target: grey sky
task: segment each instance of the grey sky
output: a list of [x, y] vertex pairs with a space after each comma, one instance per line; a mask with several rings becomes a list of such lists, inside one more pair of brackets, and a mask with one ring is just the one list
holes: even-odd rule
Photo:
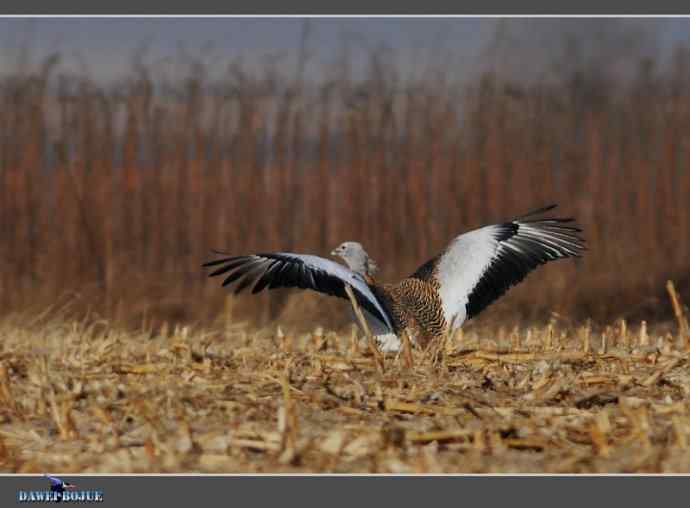
[[[129, 67], [133, 51], [144, 44], [148, 47], [147, 62], [165, 66], [167, 61], [174, 62], [180, 46], [194, 56], [203, 55], [207, 62], [223, 67], [222, 63], [241, 55], [245, 64], [260, 63], [263, 55], [273, 55], [278, 60], [288, 62], [297, 55], [304, 20], [297, 18], [66, 18], [1, 18], [0, 23], [0, 71], [5, 72], [15, 67], [20, 47], [29, 47], [34, 64], [51, 52], [58, 51], [62, 54], [63, 67], [79, 71], [85, 64], [94, 79], [107, 79], [123, 74]], [[319, 64], [334, 59], [345, 41], [350, 41], [353, 53], [365, 54], [365, 48], [383, 44], [393, 50], [403, 70], [441, 51], [452, 52], [461, 64], [476, 64], [495, 32], [498, 21], [493, 18], [312, 18], [310, 22], [309, 48], [314, 56], [310, 72], [318, 72]], [[593, 22], [587, 19], [556, 20], [552, 19], [524, 19], [511, 22], [523, 38], [531, 40], [535, 54], [549, 44], [549, 39], [571, 29], [576, 31]], [[688, 41], [690, 32], [690, 18], [668, 18], [661, 19], [624, 20], [649, 28], [662, 52], [678, 41]], [[597, 19], [594, 23], [606, 30], [610, 23], [620, 23], [616, 20]], [[534, 33], [543, 34], [534, 38]]]

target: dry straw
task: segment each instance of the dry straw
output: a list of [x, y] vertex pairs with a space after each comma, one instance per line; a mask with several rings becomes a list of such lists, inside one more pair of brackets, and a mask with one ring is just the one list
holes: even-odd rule
[[674, 285], [672, 281], [668, 280], [666, 284], [666, 288], [672, 303], [674, 314], [677, 321], [680, 333], [679, 334], [679, 346], [683, 348], [688, 348], [690, 345], [690, 331], [686, 317]]
[[[55, 469], [67, 472], [386, 472], [401, 471], [434, 472], [687, 472], [690, 467], [682, 452], [687, 446], [688, 410], [685, 398], [690, 391], [685, 352], [675, 347], [660, 350], [608, 348], [607, 352], [582, 350], [582, 328], [567, 328], [556, 348], [526, 341], [527, 330], [517, 328], [522, 349], [499, 347], [410, 349], [411, 363], [390, 360], [382, 373], [370, 351], [336, 347], [346, 337], [337, 337], [316, 348], [307, 337], [284, 350], [277, 346], [275, 334], [247, 329], [244, 334], [225, 335], [225, 323], [208, 330], [174, 327], [168, 337], [144, 338], [109, 325], [97, 326], [58, 318], [27, 330], [24, 319], [0, 321], [2, 341], [0, 380], [0, 467], [7, 472], [38, 472]], [[649, 343], [668, 342], [665, 333], [648, 326]], [[547, 338], [550, 327], [534, 325], [533, 336]], [[471, 333], [491, 338], [492, 329], [475, 326]]]

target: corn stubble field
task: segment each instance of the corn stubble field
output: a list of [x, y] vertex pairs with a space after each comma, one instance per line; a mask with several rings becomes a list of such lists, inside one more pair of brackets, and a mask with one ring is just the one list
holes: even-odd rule
[[471, 328], [428, 350], [385, 356], [380, 370], [366, 346], [352, 334], [319, 331], [292, 336], [279, 330], [252, 331], [228, 322], [225, 328], [198, 330], [183, 327], [152, 339], [149, 335], [118, 331], [102, 323], [83, 324], [21, 316], [4, 321], [0, 329], [3, 339], [0, 376], [0, 467], [7, 472], [323, 472], [422, 473], [463, 472], [690, 472], [688, 397], [690, 386], [687, 358], [687, 338], [671, 331], [628, 328], [624, 320], [603, 330], [562, 326], [555, 321], [546, 326], [490, 333], [486, 328]]
[[[295, 72], [249, 70], [234, 60], [222, 78], [210, 78], [204, 59], [181, 58], [189, 76], [176, 82], [147, 65], [145, 55], [134, 55], [132, 74], [109, 86], [61, 70], [59, 54], [0, 79], [0, 418], [0, 470], [23, 472], [690, 472], [688, 330], [690, 235], [690, 48], [679, 45], [664, 70], [644, 58], [625, 79], [607, 74], [609, 67], [580, 67], [568, 52], [548, 79], [520, 83], [488, 71], [460, 83], [442, 63], [425, 65], [404, 78], [386, 50], [372, 50], [363, 77], [352, 77], [346, 57], [323, 70], [321, 82], [303, 77], [304, 60]], [[551, 202], [560, 202], [559, 214], [576, 217], [590, 248], [582, 260], [558, 262], [541, 268], [442, 345], [384, 358], [382, 369], [347, 321], [347, 302], [295, 290], [232, 298], [200, 269], [213, 247], [236, 254], [283, 249], [325, 256], [343, 240], [359, 240], [382, 268], [380, 281], [397, 280], [440, 251], [459, 232], [528, 212]]]

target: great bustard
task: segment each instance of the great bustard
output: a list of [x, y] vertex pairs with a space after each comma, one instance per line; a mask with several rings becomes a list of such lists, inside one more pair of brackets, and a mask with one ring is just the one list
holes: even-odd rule
[[[222, 265], [208, 276], [216, 276], [230, 272], [223, 282], [223, 287], [240, 279], [235, 294], [252, 285], [252, 293], [282, 287], [299, 287], [347, 299], [346, 285], [350, 285], [380, 346], [385, 350], [397, 350], [400, 346], [399, 334], [405, 329], [414, 342], [423, 345], [458, 328], [467, 320], [475, 316], [538, 266], [550, 261], [570, 257], [579, 257], [585, 248], [584, 241], [578, 234], [581, 230], [573, 224], [573, 218], [531, 218], [557, 207], [552, 205], [508, 222], [486, 226], [457, 236], [444, 251], [422, 265], [410, 276], [392, 284], [378, 284], [365, 273], [317, 256], [285, 252], [263, 253], [223, 258], [205, 263], [205, 267]], [[337, 248], [334, 254], [341, 255]]]

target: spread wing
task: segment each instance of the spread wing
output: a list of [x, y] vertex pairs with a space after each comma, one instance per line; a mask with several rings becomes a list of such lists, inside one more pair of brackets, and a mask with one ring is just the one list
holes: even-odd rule
[[529, 217], [554, 209], [557, 205], [551, 205], [509, 222], [482, 227], [456, 237], [443, 253], [421, 266], [411, 277], [425, 279], [436, 278], [445, 317], [448, 323], [454, 322], [455, 327], [460, 326], [464, 320], [475, 316], [538, 266], [547, 262], [568, 257], [580, 257], [585, 248], [584, 241], [578, 234], [582, 230], [575, 225], [572, 218], [529, 219]]
[[253, 285], [252, 293], [257, 293], [263, 289], [286, 288], [296, 287], [315, 291], [349, 300], [345, 288], [346, 284], [350, 285], [359, 304], [370, 313], [392, 332], [393, 328], [390, 316], [362, 276], [335, 262], [316, 256], [283, 252], [274, 252], [224, 258], [204, 263], [204, 267], [221, 266], [209, 274], [209, 277], [228, 274], [223, 282], [223, 287], [239, 280], [235, 290], [236, 294]]

